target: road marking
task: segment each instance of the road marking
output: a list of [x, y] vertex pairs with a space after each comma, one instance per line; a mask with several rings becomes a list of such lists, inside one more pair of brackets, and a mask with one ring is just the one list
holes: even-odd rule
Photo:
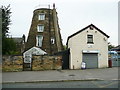
[[[102, 88], [113, 85], [119, 82], [112, 82], [112, 83], [105, 85], [99, 86]], [[117, 86], [116, 88], [118, 88]]]
[[[101, 85], [97, 83], [95, 82], [97, 81], [91, 81], [93, 84], [100, 88], [104, 88], [108, 86], [115, 85], [113, 84], [119, 83], [117, 81], [115, 82], [110, 83], [106, 85]], [[117, 86], [116, 88], [118, 88]]]
[[99, 86], [95, 81], [91, 81], [94, 85], [100, 88], [100, 84]]

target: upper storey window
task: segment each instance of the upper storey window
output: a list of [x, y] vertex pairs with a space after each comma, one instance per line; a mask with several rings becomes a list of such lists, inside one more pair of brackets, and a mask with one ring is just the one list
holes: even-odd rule
[[43, 32], [44, 30], [44, 25], [41, 25], [41, 24], [37, 26], [38, 33], [39, 32]]
[[93, 44], [93, 35], [87, 35], [87, 43], [89, 44]]
[[44, 13], [40, 13], [38, 17], [39, 20], [45, 20], [45, 14]]

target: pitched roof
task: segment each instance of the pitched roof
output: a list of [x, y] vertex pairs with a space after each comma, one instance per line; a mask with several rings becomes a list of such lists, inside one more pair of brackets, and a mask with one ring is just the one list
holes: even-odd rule
[[23, 53], [24, 57], [26, 56], [24, 55], [30, 55], [28, 54], [32, 55], [30, 54], [35, 55], [43, 55], [48, 54], [40, 48], [36, 47], [33, 47]]
[[68, 40], [72, 37], [78, 34], [79, 33], [80, 33], [88, 28], [92, 26], [93, 27], [97, 30], [108, 38], [109, 38], [109, 36], [98, 28], [95, 26], [95, 25], [91, 24], [86, 27], [73, 34], [68, 37], [66, 45], [68, 44]]

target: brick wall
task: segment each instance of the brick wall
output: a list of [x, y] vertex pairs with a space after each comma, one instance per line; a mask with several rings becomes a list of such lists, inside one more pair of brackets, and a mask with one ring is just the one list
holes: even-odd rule
[[[33, 71], [46, 70], [50, 70], [61, 69], [62, 68], [61, 59], [62, 61], [62, 56], [33, 56], [32, 59], [32, 69]], [[3, 56], [2, 69], [2, 71], [22, 71], [23, 69], [23, 56]]]

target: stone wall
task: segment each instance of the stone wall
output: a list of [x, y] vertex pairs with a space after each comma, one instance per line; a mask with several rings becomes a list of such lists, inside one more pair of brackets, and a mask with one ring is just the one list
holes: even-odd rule
[[3, 56], [2, 59], [3, 60], [2, 63], [2, 69], [3, 73], [5, 71], [22, 71], [23, 69], [23, 57], [21, 56]]
[[33, 56], [32, 68], [33, 72], [35, 70], [48, 70], [61, 69], [62, 68], [61, 59], [62, 59], [61, 56]]
[[[61, 64], [62, 56], [33, 56], [32, 59], [32, 64], [31, 62], [32, 68], [33, 71], [46, 70], [52, 70], [61, 69], [62, 67], [62, 62]], [[2, 69], [3, 73], [5, 71], [23, 71], [23, 56], [3, 56]]]

